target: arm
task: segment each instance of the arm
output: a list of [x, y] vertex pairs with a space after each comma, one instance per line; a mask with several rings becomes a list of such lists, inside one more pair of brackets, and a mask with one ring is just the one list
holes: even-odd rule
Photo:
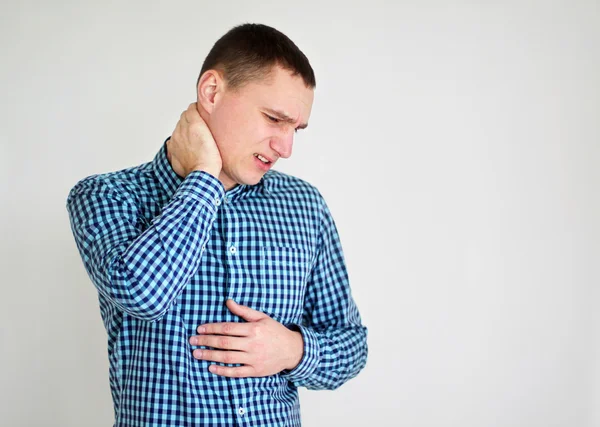
[[302, 324], [289, 326], [301, 332], [304, 343], [304, 354], [299, 364], [292, 371], [283, 371], [282, 375], [298, 387], [303, 386], [309, 389], [335, 389], [358, 374], [365, 365], [368, 351], [367, 342], [367, 328], [361, 324], [361, 318], [352, 296], [340, 241], [334, 221], [324, 201], [322, 199], [322, 224], [320, 232], [320, 242], [316, 262], [307, 286], [307, 294], [305, 300], [305, 313]]
[[192, 103], [182, 114], [172, 135], [166, 143], [167, 157], [175, 173], [185, 178], [161, 212], [144, 231], [145, 221], [135, 200], [126, 190], [119, 190], [107, 179], [86, 179], [77, 184], [71, 191], [66, 201], [75, 240], [87, 271], [98, 292], [123, 311], [142, 320], [153, 321], [159, 320], [170, 307], [198, 267], [203, 249], [208, 239], [212, 225], [216, 217], [217, 207], [224, 194], [224, 187], [217, 178], [221, 172], [222, 161], [215, 141], [206, 123], [199, 114], [196, 103]]
[[202, 171], [195, 171], [188, 174], [169, 202], [146, 230], [142, 232], [142, 219], [138, 207], [133, 200], [115, 189], [108, 181], [86, 180], [72, 188], [67, 200], [67, 207], [75, 240], [86, 269], [98, 292], [126, 313], [143, 320], [158, 321], [171, 306], [197, 268], [200, 261], [203, 248], [208, 239], [217, 210], [216, 201], [222, 199], [224, 191], [220, 182], [210, 174]]

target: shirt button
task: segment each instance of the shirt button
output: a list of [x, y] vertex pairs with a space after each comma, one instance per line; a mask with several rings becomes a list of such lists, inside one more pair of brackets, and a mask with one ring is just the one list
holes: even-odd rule
[[218, 198], [216, 198], [214, 202], [215, 205], [218, 206], [221, 204], [221, 200]]
[[232, 245], [229, 249], [229, 250], [232, 255], [235, 254], [236, 254], [237, 250], [237, 248], [236, 247]]
[[201, 251], [204, 251], [206, 247], [207, 246], [203, 244], [201, 249], [203, 250]]
[[245, 409], [242, 407], [241, 406], [238, 410], [239, 415], [243, 416], [245, 413]]

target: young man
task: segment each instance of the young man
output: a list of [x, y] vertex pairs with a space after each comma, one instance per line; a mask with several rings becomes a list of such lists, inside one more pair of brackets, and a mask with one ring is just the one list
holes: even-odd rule
[[339, 238], [331, 214], [317, 189], [301, 180], [270, 169], [278, 160], [291, 156], [294, 133], [308, 125], [316, 79], [307, 58], [283, 33], [265, 25], [247, 24], [234, 28], [217, 41], [205, 61], [197, 83], [197, 101], [183, 113], [171, 137], [167, 139], [152, 162], [115, 172], [90, 176], [77, 183], [68, 196], [67, 206], [75, 239], [90, 278], [98, 290], [101, 314], [108, 334], [111, 390], [115, 409], [115, 426], [301, 425], [297, 386], [313, 389], [335, 389], [354, 376], [365, 366], [367, 354], [366, 331], [352, 297]]

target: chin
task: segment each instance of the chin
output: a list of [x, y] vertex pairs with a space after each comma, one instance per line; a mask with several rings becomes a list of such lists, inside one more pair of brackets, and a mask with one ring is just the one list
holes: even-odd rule
[[246, 185], [250, 185], [250, 186], [258, 184], [262, 178], [264, 174], [262, 174], [257, 176], [251, 177], [246, 178], [243, 183]]

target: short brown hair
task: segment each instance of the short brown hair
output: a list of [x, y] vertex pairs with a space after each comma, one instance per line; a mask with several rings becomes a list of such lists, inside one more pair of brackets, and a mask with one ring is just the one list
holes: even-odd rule
[[209, 69], [214, 69], [222, 72], [228, 88], [235, 91], [252, 81], [261, 80], [266, 77], [274, 65], [278, 65], [290, 71], [295, 75], [300, 75], [308, 88], [314, 89], [316, 85], [314, 72], [307, 58], [299, 48], [285, 35], [274, 28], [261, 24], [246, 23], [232, 28], [215, 43], [204, 62], [196, 84], [197, 87], [202, 75]]

